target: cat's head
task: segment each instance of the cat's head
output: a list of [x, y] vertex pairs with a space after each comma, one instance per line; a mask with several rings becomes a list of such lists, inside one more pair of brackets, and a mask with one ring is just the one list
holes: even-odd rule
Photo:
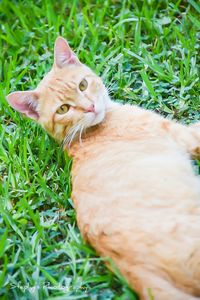
[[65, 140], [66, 144], [71, 142], [77, 133], [81, 133], [84, 129], [101, 123], [105, 116], [106, 108], [109, 104], [109, 97], [106, 89], [101, 79], [95, 74], [88, 67], [81, 63], [75, 54], [70, 48], [66, 40], [59, 36], [56, 40], [54, 48], [54, 63], [51, 70], [42, 80], [39, 84], [36, 89], [29, 91], [19, 91], [11, 93], [7, 96], [7, 100], [12, 107], [16, 110], [36, 121], [44, 127], [49, 134], [59, 141]]

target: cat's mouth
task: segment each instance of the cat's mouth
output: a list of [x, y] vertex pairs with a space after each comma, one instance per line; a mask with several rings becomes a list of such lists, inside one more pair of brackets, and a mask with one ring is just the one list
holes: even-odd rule
[[100, 111], [95, 110], [94, 112], [87, 112], [86, 114], [86, 118], [88, 122], [86, 123], [88, 123], [87, 127], [90, 127], [98, 124], [102, 122], [105, 116], [105, 110], [101, 109]]
[[93, 106], [93, 110], [89, 112], [85, 113], [88, 115], [88, 119], [90, 119], [90, 125], [88, 127], [97, 125], [98, 124], [102, 122], [105, 116], [105, 109], [104, 98], [102, 97], [98, 97], [98, 101], [95, 101], [95, 104]]

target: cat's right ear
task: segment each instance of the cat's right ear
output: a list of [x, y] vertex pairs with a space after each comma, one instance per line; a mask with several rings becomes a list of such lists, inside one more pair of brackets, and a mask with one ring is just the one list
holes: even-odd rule
[[55, 42], [54, 49], [54, 64], [59, 68], [65, 67], [63, 66], [67, 64], [72, 64], [79, 65], [81, 64], [79, 60], [75, 54], [72, 50], [67, 42], [64, 38], [60, 37], [58, 37]]
[[39, 119], [38, 104], [38, 100], [39, 96], [38, 96], [37, 92], [33, 91], [16, 91], [18, 92], [14, 92], [8, 95], [6, 98], [9, 104], [17, 111], [21, 113], [34, 120], [38, 120]]

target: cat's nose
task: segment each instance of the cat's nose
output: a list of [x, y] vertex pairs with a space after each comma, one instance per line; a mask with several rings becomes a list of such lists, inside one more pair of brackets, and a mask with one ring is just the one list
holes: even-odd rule
[[88, 112], [95, 112], [95, 108], [94, 104], [92, 104], [85, 110]]

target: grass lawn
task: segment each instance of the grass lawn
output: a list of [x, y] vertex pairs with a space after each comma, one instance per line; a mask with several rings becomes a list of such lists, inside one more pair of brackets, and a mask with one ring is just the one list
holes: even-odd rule
[[[71, 160], [49, 136], [37, 125], [12, 110], [6, 103], [5, 95], [12, 91], [30, 89], [35, 87], [42, 77], [51, 67], [53, 60], [53, 46], [55, 38], [60, 34], [67, 39], [81, 60], [103, 77], [113, 99], [131, 103], [155, 110], [171, 118], [175, 118], [185, 123], [194, 122], [200, 119], [199, 107], [200, 103], [199, 93], [200, 53], [200, 6], [196, 0], [183, 1], [99, 0], [62, 0], [58, 1], [48, 0], [0, 0], [0, 135], [0, 299], [40, 300], [45, 299], [81, 299], [102, 300], [109, 299], [136, 300], [137, 298], [120, 277], [110, 273], [92, 248], [84, 243], [77, 228], [75, 213], [70, 195], [71, 191], [70, 176]], [[196, 167], [200, 168], [200, 163], [196, 161]]]

